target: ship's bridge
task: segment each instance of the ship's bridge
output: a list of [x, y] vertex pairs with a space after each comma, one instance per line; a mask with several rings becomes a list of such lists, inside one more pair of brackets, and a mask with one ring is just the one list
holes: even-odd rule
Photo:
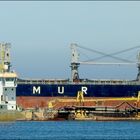
[[14, 87], [18, 84], [16, 83], [17, 75], [17, 74], [13, 72], [6, 72], [4, 73], [0, 73], [0, 82], [4, 85], [6, 86], [4, 87], [9, 87], [14, 86]]

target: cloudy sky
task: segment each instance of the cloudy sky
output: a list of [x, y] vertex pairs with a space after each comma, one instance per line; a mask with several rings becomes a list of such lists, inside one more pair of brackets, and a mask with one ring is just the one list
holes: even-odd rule
[[[123, 2], [118, 1], [114, 2], [101, 1], [99, 2], [94, 1], [92, 2], [80, 1], [75, 2], [71, 1], [67, 2], [55, 1], [52, 2], [48, 1], [32, 1], [28, 2], [24, 1], [20, 2], [15, 1], [11, 2], [9, 1], [5, 2], [1, 1], [0, 4], [0, 42], [10, 42], [12, 45], [11, 51], [12, 55], [12, 61], [13, 69], [17, 72], [20, 77], [41, 78], [70, 78], [71, 73], [70, 68], [70, 44], [74, 42], [82, 46], [104, 52], [105, 53], [110, 53], [124, 49], [140, 45], [140, 2], [133, 2], [129, 1]], [[137, 73], [137, 69], [135, 65], [133, 66], [85, 66], [81, 65], [79, 71], [80, 69], [80, 76], [83, 78], [111, 78], [120, 79], [118, 78], [127, 79], [134, 79]], [[133, 52], [134, 53], [127, 55], [125, 52], [122, 56], [130, 59], [137, 55]], [[81, 53], [81, 58], [85, 59], [84, 58]], [[92, 58], [97, 55], [93, 54]]]

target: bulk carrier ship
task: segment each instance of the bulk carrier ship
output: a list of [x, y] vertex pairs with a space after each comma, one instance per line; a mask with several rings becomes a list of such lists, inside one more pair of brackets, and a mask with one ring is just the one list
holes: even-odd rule
[[[100, 80], [80, 79], [78, 69], [81, 63], [84, 63], [79, 61], [79, 54], [77, 51], [78, 44], [71, 44], [71, 79], [54, 79], [56, 80], [50, 79], [37, 80], [35, 79], [23, 79], [19, 77], [17, 79], [16, 96], [18, 105], [24, 108], [33, 107], [45, 107], [48, 105], [49, 101], [55, 102], [59, 100], [63, 100], [65, 99], [71, 103], [76, 99], [78, 91], [82, 91], [84, 95], [84, 98], [88, 100], [93, 99], [114, 98], [120, 98], [137, 97], [140, 90], [140, 54], [138, 54], [138, 62], [136, 63], [138, 67], [138, 71], [137, 78], [134, 80]], [[10, 65], [11, 67], [10, 61], [6, 62], [4, 57], [10, 57], [10, 47], [6, 47], [6, 50], [5, 48], [5, 44], [1, 44], [0, 46], [2, 51], [0, 56], [1, 58], [1, 72], [5, 72], [3, 71], [9, 72], [10, 70]], [[60, 106], [61, 106], [65, 104], [66, 106], [66, 101], [63, 101]], [[4, 67], [6, 63], [7, 68], [5, 69]], [[12, 80], [7, 78], [6, 80]], [[95, 102], [92, 101], [93, 105]], [[88, 103], [90, 104], [89, 100]], [[95, 61], [94, 64], [96, 64]]]

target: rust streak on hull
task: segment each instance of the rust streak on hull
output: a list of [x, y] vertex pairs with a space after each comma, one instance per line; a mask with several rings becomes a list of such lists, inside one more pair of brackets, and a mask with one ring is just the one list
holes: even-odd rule
[[[34, 97], [30, 96], [26, 97], [24, 96], [20, 96], [22, 97], [17, 97], [17, 105], [25, 109], [28, 108], [44, 108], [48, 107], [48, 103], [51, 102], [54, 108], [56, 108], [56, 109], [61, 107], [68, 106], [79, 105], [79, 102], [77, 102], [76, 98], [64, 97]], [[84, 106], [116, 106], [126, 101], [132, 105], [138, 107], [140, 107], [140, 104], [137, 100], [137, 98], [94, 98], [88, 97], [84, 99]], [[125, 107], [127, 107], [126, 105]]]

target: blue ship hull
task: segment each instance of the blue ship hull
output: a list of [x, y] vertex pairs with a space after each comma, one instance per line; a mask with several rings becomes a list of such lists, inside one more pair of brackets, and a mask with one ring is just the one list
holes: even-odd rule
[[82, 90], [84, 92], [84, 96], [87, 97], [134, 97], [132, 96], [136, 97], [137, 96], [139, 91], [140, 91], [140, 85], [120, 85], [107, 85], [101, 84], [103, 85], [89, 84], [19, 84], [17, 85], [16, 94], [18, 96], [37, 96], [44, 97], [42, 96], [49, 97], [75, 97], [77, 96], [77, 92]]

